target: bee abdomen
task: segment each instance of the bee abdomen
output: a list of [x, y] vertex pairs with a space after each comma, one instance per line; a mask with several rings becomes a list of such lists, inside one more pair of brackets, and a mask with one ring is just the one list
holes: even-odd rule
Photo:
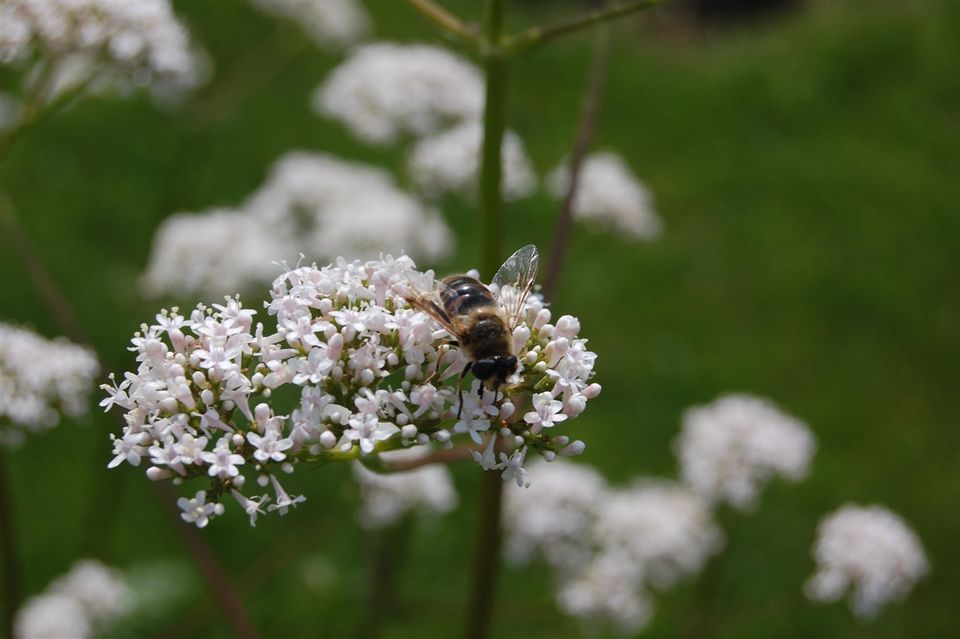
[[456, 275], [442, 279], [445, 286], [441, 291], [441, 300], [447, 313], [452, 316], [465, 315], [476, 308], [495, 305], [496, 301], [487, 287], [482, 283], [474, 278], [463, 275]]

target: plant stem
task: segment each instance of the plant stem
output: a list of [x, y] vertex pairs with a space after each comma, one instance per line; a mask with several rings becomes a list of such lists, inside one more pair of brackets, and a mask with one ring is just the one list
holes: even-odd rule
[[[179, 511], [174, 504], [174, 495], [166, 485], [154, 484], [158, 490], [158, 495], [169, 517], [177, 528], [186, 547], [201, 571], [236, 636], [242, 639], [256, 639], [258, 635], [246, 614], [232, 584], [206, 541], [191, 527], [187, 526], [180, 520]], [[0, 190], [0, 222], [6, 229], [27, 269], [34, 284], [40, 289], [43, 300], [53, 315], [60, 328], [72, 340], [94, 349], [77, 320], [72, 306], [48, 270], [19, 223], [14, 207]], [[94, 350], [100, 369], [104, 369], [102, 357]]]
[[413, 521], [413, 515], [408, 513], [397, 522], [378, 531], [373, 541], [376, 546], [374, 562], [371, 567], [368, 606], [361, 623], [360, 634], [361, 639], [374, 639], [381, 635], [384, 623], [393, 613], [396, 608], [396, 596], [398, 576], [402, 574], [403, 564], [406, 558]]
[[13, 637], [13, 628], [15, 615], [19, 607], [21, 598], [20, 583], [21, 574], [15, 532], [12, 495], [9, 485], [9, 476], [6, 466], [6, 451], [0, 448], [0, 561], [3, 567], [0, 573], [3, 583], [3, 624], [0, 628], [8, 637]]
[[573, 149], [569, 162], [569, 184], [557, 219], [544, 281], [543, 292], [546, 299], [552, 301], [556, 293], [570, 238], [573, 214], [573, 205], [577, 192], [582, 166], [593, 140], [599, 116], [610, 45], [610, 28], [605, 26], [596, 35], [593, 59], [588, 77], [580, 121]]
[[[484, 26], [485, 44], [483, 51], [486, 80], [486, 97], [484, 117], [484, 131], [479, 200], [481, 251], [481, 263], [485, 277], [492, 277], [502, 261], [502, 212], [503, 206], [501, 189], [502, 171], [501, 147], [505, 127], [506, 63], [501, 46], [504, 21], [504, 0], [486, 0]], [[481, 490], [478, 535], [475, 552], [471, 592], [467, 610], [465, 636], [469, 639], [484, 639], [489, 636], [500, 560], [500, 529], [503, 483], [499, 473], [484, 471], [481, 478]]]
[[612, 20], [664, 4], [670, 0], [636, 0], [624, 2], [616, 2], [607, 7], [588, 12], [582, 15], [548, 25], [531, 28], [523, 32], [506, 37], [503, 41], [503, 47], [511, 55], [530, 50], [558, 37], [604, 22]]
[[410, 5], [446, 32], [459, 37], [478, 48], [482, 42], [474, 25], [465, 23], [457, 16], [429, 0], [407, 0]]

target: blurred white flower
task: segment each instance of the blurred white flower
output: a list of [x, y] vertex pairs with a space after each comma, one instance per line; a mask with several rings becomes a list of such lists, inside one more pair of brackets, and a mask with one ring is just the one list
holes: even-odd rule
[[651, 588], [666, 589], [682, 578], [700, 571], [710, 556], [721, 550], [725, 536], [713, 520], [709, 505], [698, 494], [677, 483], [660, 480], [644, 480], [622, 490], [609, 488], [597, 472], [589, 467], [562, 461], [532, 464], [528, 471], [534, 482], [529, 490], [509, 490], [505, 493], [504, 520], [507, 557], [515, 561], [526, 561], [538, 553], [555, 569], [559, 608], [588, 622], [609, 622], [628, 635], [644, 627], [652, 614]]
[[862, 507], [847, 503], [821, 521], [813, 551], [818, 569], [805, 585], [806, 596], [815, 601], [836, 601], [852, 590], [850, 603], [855, 615], [864, 618], [874, 618], [883, 606], [892, 601], [901, 601], [909, 594], [916, 582], [928, 572], [929, 565], [919, 538], [900, 516], [881, 506]]
[[738, 509], [747, 510], [754, 506], [762, 486], [774, 476], [781, 476], [794, 482], [805, 478], [816, 446], [814, 437], [805, 423], [782, 412], [769, 401], [745, 395], [727, 395], [707, 405], [690, 409], [684, 415], [682, 431], [675, 442], [675, 450], [679, 458], [683, 480], [711, 502], [728, 502]]
[[[610, 152], [599, 152], [588, 155], [581, 166], [577, 188], [573, 203], [573, 213], [575, 217], [599, 228], [609, 228], [637, 239], [657, 239], [662, 231], [662, 222], [653, 208], [652, 196], [620, 156]], [[551, 172], [546, 179], [548, 191], [559, 200], [565, 197], [569, 188], [569, 167], [565, 162]]]
[[452, 252], [453, 236], [438, 212], [399, 190], [387, 172], [318, 153], [289, 152], [274, 163], [268, 179], [239, 210], [220, 209], [198, 214], [179, 214], [166, 218], [156, 233], [150, 259], [140, 285], [147, 296], [233, 294], [271, 281], [278, 271], [274, 261], [295, 260], [300, 253], [319, 259], [329, 259], [343, 253], [372, 258], [384, 252], [407, 252], [419, 258], [436, 261]]
[[631, 487], [614, 493], [599, 505], [593, 535], [600, 555], [612, 554], [619, 562], [637, 564], [637, 573], [642, 574], [644, 582], [655, 588], [669, 588], [683, 577], [700, 571], [709, 557], [722, 549], [725, 537], [714, 521], [708, 504], [697, 494], [682, 485], [666, 481], [644, 480]]
[[[472, 197], [476, 195], [479, 176], [483, 130], [480, 122], [472, 120], [418, 141], [408, 157], [408, 170], [412, 180], [419, 190], [432, 198], [450, 192]], [[537, 189], [537, 178], [533, 171], [521, 140], [513, 131], [507, 131], [504, 136], [502, 150], [502, 190], [506, 200], [517, 200], [531, 196]]]
[[89, 391], [94, 387], [99, 368], [95, 355], [88, 349], [71, 343], [64, 338], [48, 340], [27, 329], [0, 323], [0, 444], [15, 446], [23, 440], [23, 431], [40, 431], [55, 426], [59, 421], [61, 412], [70, 417], [79, 417], [87, 412]]
[[653, 611], [649, 593], [637, 586], [644, 580], [638, 564], [619, 561], [615, 555], [600, 555], [596, 560], [588, 563], [579, 573], [561, 582], [557, 596], [559, 607], [567, 614], [581, 618], [592, 626], [600, 622], [612, 623], [622, 634], [633, 635], [643, 629], [651, 618]]
[[283, 245], [281, 236], [272, 232], [257, 218], [245, 211], [226, 209], [216, 209], [201, 213], [180, 213], [167, 217], [155, 233], [149, 261], [140, 281], [141, 290], [146, 295], [152, 297], [174, 294], [233, 294], [246, 289], [254, 282], [269, 282], [278, 270], [273, 262], [287, 255], [288, 247]]
[[0, 64], [36, 64], [35, 71], [50, 71], [53, 89], [44, 97], [50, 98], [62, 91], [88, 82], [94, 90], [112, 86], [150, 86], [157, 91], [180, 90], [194, 86], [202, 79], [203, 60], [192, 48], [187, 30], [174, 16], [169, 0], [3, 0], [0, 4]]
[[[125, 373], [121, 382], [102, 386], [108, 395], [100, 405], [123, 408], [126, 426], [120, 436], [112, 435], [114, 457], [108, 466], [146, 464], [146, 475], [153, 480], [204, 478], [210, 488], [179, 500], [183, 519], [202, 527], [225, 510], [220, 499], [229, 493], [252, 519], [262, 511], [285, 513], [305, 498], [287, 493], [277, 477], [293, 472], [301, 463], [349, 460], [434, 441], [447, 445], [459, 433], [455, 419], [461, 404], [456, 384], [466, 360], [432, 318], [411, 307], [406, 294], [413, 288], [425, 294], [433, 289], [433, 272], [417, 272], [410, 256], [349, 262], [340, 257], [330, 266], [300, 266], [275, 278], [266, 308], [272, 322], [254, 324], [255, 311], [243, 308], [239, 298], [226, 298], [222, 304], [199, 305], [185, 317], [175, 308], [158, 313], [153, 324], [141, 326], [131, 342], [138, 363], [136, 370]], [[500, 433], [514, 453], [507, 464], [480, 464], [523, 481], [525, 450], [549, 457], [583, 452], [564, 435], [550, 437], [535, 431], [510, 408], [539, 389], [580, 397], [584, 403], [599, 393], [599, 385], [589, 383], [595, 358], [571, 327], [580, 324], [573, 318], [564, 319], [566, 337], [555, 338], [550, 312], [538, 296], [528, 297], [520, 320], [529, 337], [517, 354], [521, 363], [509, 398], [487, 391], [478, 398], [479, 380], [467, 396], [476, 406], [470, 431], [479, 438], [491, 431]], [[247, 498], [242, 491], [249, 478], [273, 489], [273, 503]], [[560, 341], [578, 363], [569, 367], [547, 361], [548, 354], [556, 352]], [[281, 397], [299, 397], [295, 406], [270, 404], [274, 391], [287, 386]], [[563, 429], [556, 423], [549, 432]]]
[[19, 639], [85, 639], [93, 637], [118, 619], [129, 613], [134, 604], [134, 593], [121, 573], [94, 560], [84, 560], [75, 564], [70, 572], [51, 583], [46, 591], [29, 599], [17, 613], [15, 620], [15, 636]]
[[360, 0], [251, 0], [252, 4], [267, 14], [296, 21], [311, 37], [319, 45], [325, 48], [340, 48], [354, 43], [366, 34], [370, 27], [369, 18]]
[[530, 473], [533, 481], [529, 488], [505, 487], [503, 516], [506, 534], [505, 543], [507, 557], [516, 563], [527, 562], [538, 554], [557, 569], [571, 569], [586, 562], [592, 551], [590, 536], [598, 507], [607, 500], [608, 489], [605, 481], [592, 467], [559, 459], [551, 463], [531, 465]]
[[[380, 528], [394, 523], [409, 512], [418, 511], [430, 514], [443, 514], [453, 509], [457, 503], [457, 497], [448, 468], [441, 464], [426, 465], [409, 471], [380, 474], [367, 469], [361, 462], [354, 462], [354, 476], [359, 486], [362, 499], [360, 518], [361, 524], [368, 528]], [[429, 447], [422, 446], [383, 453], [380, 457], [386, 461], [397, 461], [416, 460], [429, 453]]]
[[356, 48], [346, 61], [333, 70], [314, 95], [313, 104], [318, 113], [341, 121], [358, 137], [366, 142], [382, 144], [391, 143], [404, 133], [420, 136], [432, 133], [445, 124], [462, 120], [479, 118], [483, 108], [484, 86], [480, 71], [468, 62], [444, 49], [426, 45], [410, 44], [377, 43]]

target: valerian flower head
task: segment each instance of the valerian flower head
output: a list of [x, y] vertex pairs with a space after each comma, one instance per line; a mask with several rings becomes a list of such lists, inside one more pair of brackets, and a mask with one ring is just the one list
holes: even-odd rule
[[867, 619], [875, 617], [886, 603], [904, 600], [917, 581], [929, 571], [929, 565], [922, 545], [916, 534], [900, 516], [881, 506], [861, 506], [846, 504], [823, 519], [819, 526], [813, 552], [818, 571], [806, 582], [805, 591], [810, 599], [823, 602], [839, 600], [850, 590], [850, 605], [856, 615]]
[[64, 338], [49, 340], [27, 329], [0, 322], [0, 445], [15, 446], [22, 443], [24, 432], [35, 432], [51, 428], [59, 422], [61, 414], [71, 417], [79, 417], [87, 412], [89, 391], [93, 389], [99, 368], [95, 355], [87, 348], [72, 344]]
[[504, 513], [507, 555], [513, 560], [524, 561], [540, 554], [555, 571], [558, 604], [563, 611], [592, 623], [610, 623], [629, 635], [645, 626], [653, 612], [651, 590], [668, 588], [685, 576], [696, 573], [723, 544], [723, 534], [712, 518], [709, 505], [696, 493], [680, 484], [661, 480], [645, 480], [623, 489], [610, 488], [599, 474], [588, 467], [564, 461], [531, 465], [529, 475], [535, 482], [530, 489], [507, 491]]
[[381, 144], [392, 143], [402, 134], [427, 135], [447, 124], [480, 117], [483, 108], [484, 86], [480, 71], [464, 59], [443, 49], [427, 45], [411, 44], [376, 43], [355, 48], [349, 58], [332, 72], [314, 96], [314, 108], [318, 113], [340, 120], [359, 138], [367, 142]]
[[105, 630], [115, 621], [131, 612], [134, 604], [134, 593], [121, 572], [93, 560], [83, 560], [75, 564], [68, 573], [53, 581], [44, 592], [30, 598], [17, 613], [14, 623], [15, 636], [21, 639], [91, 639]]
[[[147, 295], [190, 294], [218, 295], [239, 293], [270, 282], [277, 272], [273, 262], [295, 259], [302, 253], [330, 259], [344, 252], [370, 259], [384, 252], [409, 251], [413, 256], [436, 260], [449, 254], [453, 247], [453, 235], [437, 211], [399, 189], [392, 177], [383, 170], [317, 153], [293, 151], [276, 160], [266, 181], [236, 210], [217, 209], [200, 214], [176, 214], [166, 219], [156, 233], [148, 265], [140, 284]], [[299, 328], [313, 331], [316, 327], [305, 324]], [[313, 334], [303, 335], [309, 341]]]
[[[490, 452], [477, 458], [481, 466], [527, 485], [524, 462], [531, 457], [581, 453], [584, 445], [560, 433], [599, 391], [599, 385], [590, 382], [595, 358], [578, 335], [579, 323], [565, 315], [559, 335], [538, 296], [529, 297], [513, 340], [519, 368], [499, 394], [482, 390], [477, 380], [461, 398], [456, 385], [467, 361], [444, 330], [427, 315], [411, 307], [405, 295], [411, 288], [429, 292], [435, 282], [432, 272], [417, 272], [411, 257], [386, 257], [368, 262], [339, 260], [327, 266], [300, 266], [283, 273], [273, 283], [263, 322], [236, 297], [212, 306], [201, 305], [184, 315], [176, 308], [157, 314], [154, 324], [144, 324], [131, 342], [139, 366], [118, 384], [104, 387], [109, 396], [102, 404], [123, 409], [127, 426], [113, 438], [113, 467], [123, 463], [146, 467], [148, 478], [185, 480], [206, 478], [209, 488], [179, 502], [184, 519], [202, 527], [224, 510], [220, 499], [230, 493], [253, 520], [262, 511], [284, 514], [306, 497], [289, 495], [279, 480], [302, 464], [375, 457], [384, 452], [431, 443], [449, 447], [458, 436]], [[251, 477], [273, 488], [273, 495], [256, 501], [244, 495], [244, 486]], [[529, 411], [538, 416], [532, 423], [522, 418]], [[289, 405], [274, 397], [295, 397]], [[565, 411], [570, 402], [576, 403], [576, 411]]]
[[[584, 160], [580, 170], [573, 206], [573, 215], [590, 226], [613, 229], [635, 239], [657, 240], [662, 231], [662, 222], [653, 208], [651, 194], [620, 156], [610, 152], [599, 152], [590, 155]], [[570, 187], [569, 166], [563, 164], [551, 172], [546, 178], [548, 191], [558, 199], [565, 197]]]
[[369, 18], [360, 0], [311, 1], [299, 0], [251, 0], [252, 4], [268, 14], [296, 21], [320, 47], [331, 49], [340, 48], [354, 43], [367, 33], [370, 27]]
[[[186, 29], [173, 13], [169, 0], [4, 0], [0, 5], [0, 64], [26, 65], [35, 64], [35, 70], [50, 74], [47, 98], [80, 86], [96, 91], [112, 87], [147, 86], [162, 93], [179, 92], [197, 85], [204, 76], [204, 58], [193, 49]], [[26, 73], [27, 81], [40, 74]]]
[[684, 415], [683, 428], [675, 443], [675, 449], [680, 461], [683, 480], [711, 502], [728, 502], [740, 510], [748, 510], [754, 506], [763, 485], [775, 475], [797, 482], [805, 477], [816, 445], [814, 437], [805, 423], [782, 412], [769, 401], [745, 395], [727, 395], [707, 405], [690, 409]]

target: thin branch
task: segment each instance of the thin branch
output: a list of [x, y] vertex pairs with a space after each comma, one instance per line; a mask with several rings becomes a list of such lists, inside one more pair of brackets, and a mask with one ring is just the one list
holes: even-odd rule
[[467, 639], [484, 639], [489, 636], [493, 613], [494, 596], [499, 575], [500, 559], [502, 498], [504, 481], [498, 471], [484, 471], [481, 480], [479, 538], [474, 559], [473, 585], [468, 612], [466, 632]]
[[[244, 639], [257, 639], [258, 635], [249, 619], [235, 590], [211, 549], [197, 531], [182, 522], [171, 491], [167, 485], [154, 484], [166, 512], [176, 527], [187, 549], [197, 564], [237, 637]], [[0, 220], [7, 229], [35, 284], [40, 288], [44, 300], [61, 329], [75, 342], [92, 346], [76, 319], [72, 306], [49, 272], [20, 225], [12, 204], [0, 190]], [[94, 351], [101, 369], [104, 369], [102, 358]]]
[[410, 5], [449, 34], [457, 36], [479, 49], [482, 43], [482, 39], [475, 25], [466, 23], [452, 13], [441, 7], [430, 0], [406, 0]]
[[577, 192], [582, 166], [593, 140], [599, 116], [610, 45], [610, 30], [608, 26], [597, 33], [593, 59], [587, 82], [582, 112], [573, 150], [569, 162], [569, 184], [557, 219], [544, 281], [543, 292], [546, 300], [552, 300], [556, 293], [570, 238], [573, 214], [573, 206]]
[[396, 460], [385, 461], [383, 469], [379, 471], [388, 473], [399, 472], [405, 472], [433, 464], [448, 464], [452, 462], [470, 459], [474, 451], [479, 450], [479, 446], [473, 445], [461, 445], [448, 449], [435, 451], [422, 457], [414, 459]]
[[6, 451], [0, 448], [0, 562], [0, 576], [3, 582], [3, 619], [0, 628], [8, 637], [13, 637], [14, 618], [21, 602], [21, 573], [17, 548], [12, 498], [12, 491], [9, 486], [9, 474], [6, 467]]
[[632, 14], [664, 4], [670, 0], [635, 0], [624, 2], [616, 2], [609, 6], [585, 13], [585, 14], [544, 26], [533, 27], [523, 32], [506, 37], [503, 41], [503, 48], [509, 55], [527, 51], [558, 37], [581, 30], [588, 27]]

